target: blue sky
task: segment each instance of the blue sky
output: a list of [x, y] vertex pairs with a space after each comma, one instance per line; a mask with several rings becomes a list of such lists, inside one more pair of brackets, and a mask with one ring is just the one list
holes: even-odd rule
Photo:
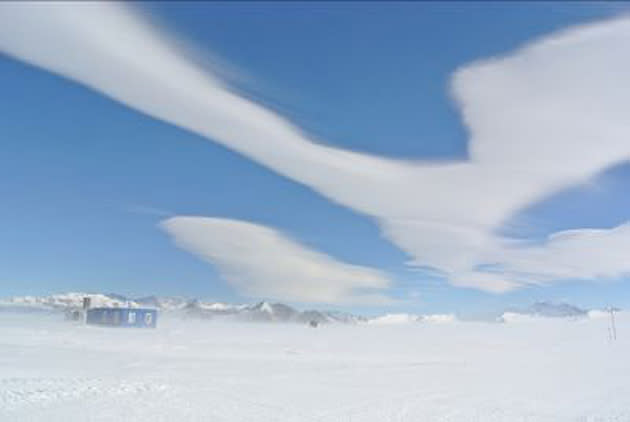
[[[500, 293], [456, 286], [444, 278], [408, 265], [409, 255], [383, 234], [374, 218], [317, 192], [219, 144], [132, 109], [73, 82], [11, 58], [0, 55], [1, 128], [0, 183], [2, 232], [4, 241], [0, 243], [0, 296], [60, 292], [70, 290], [196, 296], [228, 301], [247, 301], [275, 296], [251, 295], [226, 280], [215, 266], [176, 246], [158, 226], [162, 220], [179, 215], [195, 215], [247, 221], [277, 230], [302, 245], [346, 263], [379, 269], [391, 280], [386, 294], [401, 302], [372, 306], [325, 303], [316, 305], [370, 312], [382, 310], [473, 313], [540, 300], [565, 300], [586, 306], [630, 306], [630, 286], [624, 278], [596, 282], [586, 280], [522, 287]], [[179, 48], [193, 53], [202, 67], [216, 74], [241, 94], [279, 114], [324, 144], [361, 153], [404, 160], [467, 160], [469, 135], [448, 85], [454, 71], [475, 61], [503, 55], [559, 29], [620, 15], [623, 6], [580, 3], [572, 4], [342, 3], [156, 3], [139, 3], [137, 12], [177, 37]], [[505, 236], [539, 243], [552, 233], [570, 229], [611, 228], [628, 221], [630, 167], [622, 163], [609, 168], [586, 184], [570, 185], [522, 208], [496, 229]], [[415, 200], [430, 202], [434, 199], [428, 195]], [[477, 206], [463, 201], [460, 207]]]

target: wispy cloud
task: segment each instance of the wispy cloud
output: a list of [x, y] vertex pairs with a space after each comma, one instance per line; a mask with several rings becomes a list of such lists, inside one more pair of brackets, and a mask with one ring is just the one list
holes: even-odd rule
[[[630, 55], [626, 54], [630, 39], [630, 18], [621, 18], [571, 29], [536, 41], [507, 56], [473, 63], [456, 71], [452, 79], [452, 92], [470, 134], [470, 159], [459, 163], [426, 163], [392, 160], [321, 145], [276, 113], [231, 91], [226, 85], [172, 48], [166, 37], [120, 3], [0, 3], [0, 51], [76, 81], [144, 113], [202, 135], [231, 148], [285, 176], [306, 185], [335, 202], [375, 218], [386, 237], [410, 255], [410, 265], [435, 267], [454, 284], [501, 292], [527, 283], [512, 273], [500, 274], [480, 269], [485, 265], [516, 266], [521, 249], [497, 235], [497, 230], [513, 213], [567, 186], [582, 183], [608, 167], [630, 158], [630, 125], [626, 116], [630, 106]], [[559, 279], [572, 275], [558, 270], [552, 275]]]
[[597, 279], [614, 279], [630, 275], [630, 261], [627, 257], [630, 249], [630, 223], [626, 223], [610, 229], [584, 229], [570, 230], [556, 233], [549, 237], [543, 245], [533, 247], [517, 248], [512, 247], [505, 252], [503, 271], [508, 273], [510, 277], [521, 280], [525, 283], [546, 283], [564, 279], [578, 279], [582, 280]]
[[374, 269], [340, 262], [331, 257], [308, 248], [273, 229], [256, 224], [228, 219], [180, 216], [163, 221], [160, 226], [173, 238], [177, 246], [216, 265], [223, 277], [243, 293], [255, 297], [267, 297], [290, 301], [353, 304], [383, 304], [393, 302], [379, 292], [391, 284], [384, 274]]

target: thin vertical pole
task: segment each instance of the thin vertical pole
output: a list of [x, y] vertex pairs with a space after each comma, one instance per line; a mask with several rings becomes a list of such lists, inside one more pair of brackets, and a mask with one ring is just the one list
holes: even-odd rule
[[615, 318], [614, 313], [615, 312], [612, 306], [611, 308], [610, 306], [611, 327], [612, 331], [612, 339], [615, 340], [617, 339], [616, 328]]

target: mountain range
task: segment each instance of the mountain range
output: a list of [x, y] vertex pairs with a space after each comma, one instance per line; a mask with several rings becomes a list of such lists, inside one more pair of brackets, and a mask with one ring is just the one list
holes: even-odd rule
[[113, 293], [105, 294], [72, 293], [68, 293], [45, 296], [19, 296], [0, 300], [0, 309], [7, 310], [34, 311], [63, 311], [82, 307], [84, 297], [90, 297], [92, 307], [130, 307], [134, 308], [147, 307], [174, 314], [183, 317], [206, 319], [222, 319], [243, 321], [278, 322], [290, 322], [307, 323], [313, 321], [319, 323], [356, 323], [367, 322], [366, 318], [342, 312], [313, 310], [299, 311], [290, 306], [280, 303], [259, 302], [254, 304], [233, 304], [178, 297], [166, 297], [150, 296], [138, 298], [129, 298], [125, 296]]
[[[45, 296], [22, 296], [0, 299], [0, 311], [17, 311], [28, 312], [43, 311], [52, 312], [80, 308], [84, 297], [90, 297], [92, 307], [148, 307], [185, 318], [224, 320], [254, 322], [335, 323], [353, 324], [390, 325], [416, 323], [450, 323], [459, 320], [454, 314], [437, 314], [423, 315], [402, 313], [388, 314], [369, 318], [348, 313], [335, 311], [307, 310], [301, 311], [282, 303], [272, 303], [264, 301], [253, 304], [235, 304], [178, 297], [149, 296], [137, 298], [131, 298], [114, 293], [102, 294], [72, 292]], [[492, 320], [499, 322], [513, 322], [525, 319], [538, 318], [582, 318], [601, 315], [603, 311], [591, 311], [565, 303], [556, 303], [542, 301], [523, 308], [509, 308]]]

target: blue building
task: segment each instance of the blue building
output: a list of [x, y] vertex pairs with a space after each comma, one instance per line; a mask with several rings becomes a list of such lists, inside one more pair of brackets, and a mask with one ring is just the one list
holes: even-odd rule
[[86, 324], [107, 326], [124, 327], [155, 328], [157, 321], [157, 310], [153, 309], [139, 308], [89, 308], [86, 314]]

